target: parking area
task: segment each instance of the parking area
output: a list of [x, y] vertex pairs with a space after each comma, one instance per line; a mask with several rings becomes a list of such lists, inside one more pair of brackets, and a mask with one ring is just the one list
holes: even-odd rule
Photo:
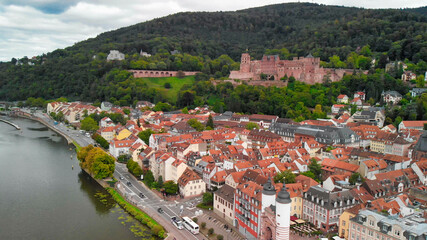
[[[206, 223], [206, 229], [212, 228], [214, 229], [214, 233], [218, 235], [223, 235], [225, 240], [232, 239], [244, 239], [237, 231], [236, 229], [231, 227], [230, 224], [225, 222], [225, 220], [221, 220], [221, 219], [211, 212], [207, 213], [205, 213], [199, 216], [198, 217], [198, 221], [199, 227], [203, 221], [204, 222]], [[228, 225], [228, 229], [225, 228], [224, 225]]]

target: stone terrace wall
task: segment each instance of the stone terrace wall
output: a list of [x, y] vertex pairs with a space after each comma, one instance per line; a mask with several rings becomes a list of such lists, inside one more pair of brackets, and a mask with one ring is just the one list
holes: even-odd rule
[[[129, 72], [132, 72], [134, 77], [134, 78], [153, 77], [176, 77], [178, 72], [179, 71], [167, 71], [149, 70], [129, 70]], [[191, 76], [201, 72], [197, 72], [181, 71], [183, 72], [185, 76]]]

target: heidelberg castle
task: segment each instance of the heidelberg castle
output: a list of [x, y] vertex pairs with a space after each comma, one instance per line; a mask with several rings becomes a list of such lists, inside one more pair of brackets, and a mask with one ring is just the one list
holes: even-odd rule
[[241, 58], [240, 71], [231, 71], [229, 78], [231, 79], [250, 80], [261, 80], [260, 74], [265, 74], [269, 77], [274, 77], [274, 80], [279, 80], [286, 75], [289, 77], [293, 76], [296, 80], [310, 84], [322, 83], [325, 76], [329, 76], [329, 79], [333, 82], [341, 80], [345, 73], [349, 75], [353, 74], [354, 69], [337, 69], [320, 67], [320, 58], [315, 58], [310, 54], [306, 57], [294, 57], [293, 60], [281, 60], [278, 55], [264, 55], [261, 60], [251, 60], [249, 53], [243, 53]]

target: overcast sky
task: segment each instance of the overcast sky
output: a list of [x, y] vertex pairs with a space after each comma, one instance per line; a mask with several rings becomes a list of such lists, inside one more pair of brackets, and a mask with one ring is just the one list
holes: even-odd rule
[[[52, 51], [58, 48], [64, 48], [78, 42], [97, 35], [103, 32], [183, 11], [228, 11], [293, 1], [257, 0], [216, 0], [212, 1], [198, 0], [85, 0], [0, 0], [0, 61], [10, 61], [11, 57], [19, 58], [26, 56], [31, 57]], [[427, 5], [427, 0], [315, 0], [310, 2], [320, 3], [330, 5], [352, 6], [368, 8], [413, 8]]]

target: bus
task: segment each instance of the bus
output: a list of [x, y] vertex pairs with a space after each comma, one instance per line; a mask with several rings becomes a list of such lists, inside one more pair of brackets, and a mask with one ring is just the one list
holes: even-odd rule
[[182, 220], [183, 218], [184, 227], [188, 230], [193, 234], [198, 234], [199, 232], [199, 226], [188, 217], [183, 217]]

